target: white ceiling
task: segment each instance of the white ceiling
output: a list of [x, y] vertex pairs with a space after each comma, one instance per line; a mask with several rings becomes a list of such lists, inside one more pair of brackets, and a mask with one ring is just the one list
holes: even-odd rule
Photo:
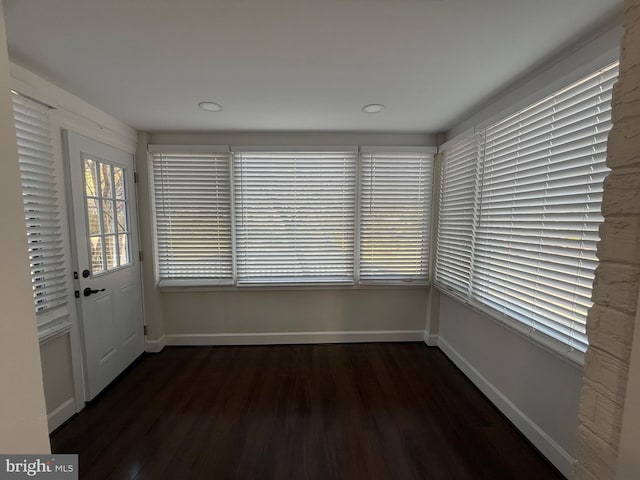
[[[435, 132], [447, 129], [460, 117], [502, 87], [566, 47], [623, 9], [620, 0], [123, 0], [4, 0], [10, 55], [15, 62], [39, 74], [135, 128], [152, 131], [174, 130]], [[205, 113], [196, 107], [204, 99], [224, 105], [221, 113]], [[368, 103], [383, 103], [388, 107], [382, 114], [365, 114], [359, 109]]]

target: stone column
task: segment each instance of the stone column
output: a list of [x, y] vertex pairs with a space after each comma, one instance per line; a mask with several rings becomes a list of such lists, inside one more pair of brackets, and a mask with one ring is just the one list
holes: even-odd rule
[[609, 135], [607, 164], [613, 170], [605, 181], [603, 207], [604, 222], [600, 230], [601, 239], [598, 249], [599, 266], [597, 270], [593, 293], [594, 305], [588, 314], [587, 327], [590, 346], [586, 355], [575, 454], [577, 460], [572, 477], [577, 480], [602, 480], [615, 478], [629, 367], [640, 285], [640, 0], [626, 0], [624, 19], [625, 32], [621, 52], [620, 76], [613, 93], [613, 127]]

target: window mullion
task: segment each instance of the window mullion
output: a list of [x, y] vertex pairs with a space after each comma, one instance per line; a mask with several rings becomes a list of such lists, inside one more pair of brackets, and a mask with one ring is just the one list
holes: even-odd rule
[[477, 243], [477, 231], [479, 224], [482, 206], [483, 188], [483, 184], [482, 179], [484, 174], [486, 143], [486, 134], [483, 132], [475, 135], [477, 144], [476, 149], [476, 164], [473, 209], [473, 217], [471, 233], [471, 250], [469, 272], [469, 280], [467, 298], [471, 299], [475, 299], [475, 291], [477, 287], [476, 282], [476, 265]]
[[232, 269], [232, 284], [236, 286], [238, 277], [237, 272], [237, 254], [236, 231], [235, 190], [235, 180], [234, 169], [235, 155], [234, 153], [230, 148], [229, 163], [230, 200], [230, 212], [231, 234], [231, 247]]
[[428, 263], [429, 279], [430, 283], [434, 283], [436, 276], [436, 261], [439, 230], [438, 226], [442, 192], [441, 187], [443, 164], [443, 153], [439, 151], [434, 157], [432, 185], [431, 208], [430, 222], [428, 226], [430, 229], [430, 249]]
[[354, 271], [353, 280], [355, 285], [360, 285], [360, 242], [362, 225], [361, 224], [361, 182], [362, 172], [361, 149], [359, 146], [356, 161], [356, 183], [354, 195], [355, 214], [354, 215], [355, 220], [354, 225], [354, 257], [353, 261], [354, 267]]

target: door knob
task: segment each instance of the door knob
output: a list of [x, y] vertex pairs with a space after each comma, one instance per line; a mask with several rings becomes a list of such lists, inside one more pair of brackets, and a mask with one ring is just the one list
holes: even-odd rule
[[106, 290], [104, 288], [100, 289], [92, 289], [88, 287], [83, 290], [83, 295], [86, 297], [90, 296], [92, 294], [104, 291]]

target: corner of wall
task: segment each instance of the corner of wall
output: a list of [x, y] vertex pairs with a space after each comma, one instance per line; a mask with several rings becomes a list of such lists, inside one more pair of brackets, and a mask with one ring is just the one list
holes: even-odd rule
[[143, 255], [142, 268], [143, 302], [144, 320], [147, 328], [146, 339], [146, 350], [150, 352], [159, 352], [165, 347], [165, 332], [160, 293], [155, 282], [154, 251], [154, 230], [152, 210], [153, 205], [149, 166], [150, 164], [147, 151], [150, 135], [146, 132], [138, 132], [137, 150], [135, 157], [138, 182], [137, 194], [140, 246]]
[[427, 307], [425, 332], [424, 339], [425, 343], [429, 346], [438, 346], [439, 326], [440, 298], [440, 292], [435, 286], [431, 285], [429, 292]]

